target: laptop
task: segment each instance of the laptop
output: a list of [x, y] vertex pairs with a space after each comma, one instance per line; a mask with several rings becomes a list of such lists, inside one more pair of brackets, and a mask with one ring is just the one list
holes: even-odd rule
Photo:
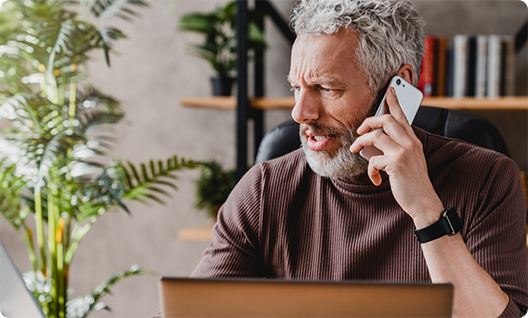
[[308, 281], [265, 279], [236, 279], [232, 278], [208, 279], [159, 277], [160, 306], [162, 317], [452, 317], [453, 288], [452, 284], [409, 283], [362, 282], [356, 281]]
[[15, 318], [45, 318], [44, 314], [37, 302], [25, 284], [21, 275], [10, 257], [1, 241], [0, 242], [0, 317]]

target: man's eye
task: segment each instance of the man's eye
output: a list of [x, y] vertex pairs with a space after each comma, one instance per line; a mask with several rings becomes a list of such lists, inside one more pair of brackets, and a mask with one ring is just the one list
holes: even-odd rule
[[330, 88], [321, 87], [322, 90], [327, 93], [332, 93], [334, 90]]
[[292, 91], [299, 92], [300, 92], [300, 87], [292, 86], [290, 90]]

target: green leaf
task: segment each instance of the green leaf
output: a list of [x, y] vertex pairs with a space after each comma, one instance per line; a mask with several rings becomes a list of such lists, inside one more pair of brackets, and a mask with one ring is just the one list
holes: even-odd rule
[[[152, 182], [155, 184], [158, 184], [166, 186], [172, 188], [173, 190], [177, 190], [178, 188], [174, 183], [162, 180], [157, 180]], [[176, 176], [172, 176], [170, 177], [177, 178]]]
[[165, 168], [163, 165], [163, 161], [158, 161], [158, 168], [156, 172], [154, 159], [149, 161], [150, 175], [146, 164], [140, 164], [141, 176], [138, 173], [138, 169], [131, 163], [127, 161], [127, 167], [122, 166], [126, 173], [123, 181], [126, 185], [123, 197], [124, 199], [139, 200], [142, 198], [147, 198], [164, 205], [164, 201], [153, 195], [153, 193], [158, 193], [168, 197], [170, 197], [169, 192], [154, 185], [161, 185], [169, 187], [175, 190], [178, 189], [174, 183], [176, 176], [172, 174], [178, 170], [187, 169], [193, 169], [198, 165], [192, 161], [181, 159], [174, 155], [174, 157], [167, 159]]
[[[209, 13], [201, 13], [195, 12], [184, 15], [180, 20], [179, 27], [181, 31], [186, 31], [195, 32], [203, 35], [204, 37], [202, 44], [195, 45], [190, 53], [209, 62], [213, 68], [219, 75], [228, 76], [235, 68], [237, 59], [236, 54], [237, 45], [236, 36], [237, 5], [236, 1], [230, 1], [222, 7], [220, 7]], [[248, 46], [250, 50], [261, 49], [266, 49], [267, 45], [265, 40], [263, 31], [256, 22], [261, 21], [264, 17], [263, 13], [252, 10], [248, 10]]]
[[110, 60], [109, 55], [112, 49], [114, 42], [119, 39], [126, 39], [127, 37], [123, 32], [113, 27], [101, 27], [98, 31], [101, 37], [102, 47], [104, 51], [106, 63], [110, 68]]
[[141, 168], [143, 179], [146, 183], [147, 182], [151, 180], [149, 176], [148, 175], [146, 167], [146, 165], [142, 163], [140, 166]]
[[103, 169], [102, 173], [98, 175], [92, 184], [85, 191], [84, 195], [89, 197], [89, 202], [103, 205], [101, 206], [108, 208], [116, 205], [120, 207], [129, 214], [131, 213], [123, 202], [123, 195], [124, 197], [126, 187], [123, 181], [123, 170], [122, 165], [118, 162], [114, 162]]
[[103, 93], [93, 86], [89, 86], [84, 88], [78, 93], [76, 103], [78, 112], [81, 112], [91, 110], [96, 110], [104, 112], [104, 113], [119, 114], [123, 115], [124, 113], [123, 109], [120, 104], [119, 101]]
[[199, 178], [196, 182], [196, 206], [200, 209], [204, 209], [212, 216], [216, 214], [215, 206], [223, 204], [236, 184], [237, 179], [236, 178], [235, 170], [225, 170], [219, 162], [215, 160], [200, 163], [200, 167], [201, 173]]
[[[154, 161], [152, 160], [150, 160], [149, 165], [150, 163], [151, 175], [154, 176], [156, 175], [156, 171]], [[159, 175], [162, 175], [162, 170], [160, 170], [159, 173]]]
[[118, 272], [101, 284], [93, 288], [90, 294], [72, 299], [67, 302], [67, 313], [69, 317], [73, 317], [86, 318], [91, 311], [104, 309], [109, 310], [109, 308], [105, 305], [100, 303], [100, 299], [107, 294], [110, 294], [110, 290], [115, 284], [128, 277], [139, 275], [152, 275], [151, 272], [141, 269], [137, 265], [133, 265], [127, 270]]
[[149, 2], [142, 0], [107, 0], [103, 1], [99, 0], [96, 0], [91, 2], [88, 8], [96, 17], [101, 18], [120, 18], [131, 22], [131, 18], [140, 16], [140, 14], [127, 7], [128, 6], [149, 7]]
[[212, 23], [218, 21], [218, 20], [214, 15], [197, 13], [193, 13], [184, 15], [180, 19], [180, 23], [179, 28], [183, 31], [190, 31], [204, 34], [205, 35], [216, 33], [217, 30], [214, 27]]
[[81, 134], [86, 132], [90, 129], [98, 125], [107, 124], [114, 124], [119, 122], [124, 118], [124, 114], [114, 113], [107, 113], [103, 111], [93, 110], [95, 111], [89, 111], [83, 112], [81, 116], [79, 116], [79, 124], [77, 127], [76, 131]]
[[48, 141], [44, 141], [45, 146], [43, 152], [42, 156], [38, 162], [38, 172], [36, 184], [35, 191], [40, 191], [40, 189], [45, 183], [45, 179], [47, 179], [49, 175], [49, 170], [60, 158], [68, 155], [68, 153], [78, 141], [82, 140], [82, 137], [75, 135], [60, 134], [55, 136], [54, 136]]
[[25, 184], [22, 178], [15, 176], [16, 164], [7, 165], [6, 163], [7, 159], [3, 158], [0, 162], [0, 212], [9, 223], [16, 229], [20, 228], [24, 222], [27, 215], [27, 207], [21, 197], [21, 193], [25, 188]]
[[134, 165], [128, 161], [127, 162], [128, 166], [131, 170], [132, 174], [135, 179], [136, 184], [141, 184], [142, 182], [136, 169]]

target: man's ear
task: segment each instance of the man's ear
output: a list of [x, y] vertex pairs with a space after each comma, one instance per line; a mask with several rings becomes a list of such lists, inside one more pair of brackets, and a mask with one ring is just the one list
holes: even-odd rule
[[405, 64], [398, 70], [397, 75], [401, 77], [411, 84], [413, 84], [414, 78], [414, 71], [411, 65], [409, 64]]

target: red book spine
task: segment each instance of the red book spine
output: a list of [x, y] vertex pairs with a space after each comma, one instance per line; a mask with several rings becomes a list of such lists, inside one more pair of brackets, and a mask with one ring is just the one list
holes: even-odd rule
[[435, 61], [435, 45], [436, 37], [432, 36], [426, 36], [425, 43], [425, 51], [424, 57], [422, 60], [420, 72], [420, 78], [419, 83], [417, 88], [421, 90], [425, 97], [433, 96], [433, 89], [435, 74], [434, 75]]

